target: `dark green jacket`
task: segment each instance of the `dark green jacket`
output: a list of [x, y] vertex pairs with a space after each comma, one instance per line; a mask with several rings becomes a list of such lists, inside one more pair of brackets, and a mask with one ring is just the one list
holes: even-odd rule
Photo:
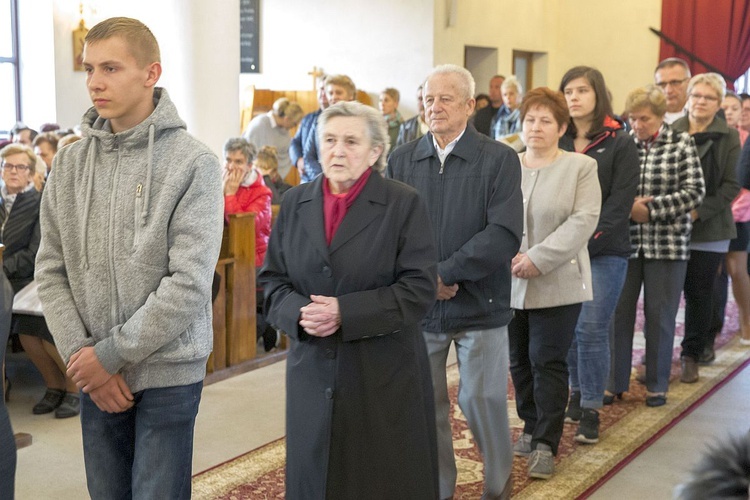
[[[728, 127], [725, 121], [716, 116], [704, 133], [691, 134], [696, 143], [706, 187], [706, 194], [701, 205], [697, 209], [698, 217], [693, 224], [691, 242], [707, 242], [731, 239], [736, 238], [736, 230], [730, 205], [738, 193], [740, 188], [736, 178], [736, 169], [741, 148], [737, 130]], [[689, 132], [689, 117], [683, 117], [674, 122], [671, 127], [678, 132]]]

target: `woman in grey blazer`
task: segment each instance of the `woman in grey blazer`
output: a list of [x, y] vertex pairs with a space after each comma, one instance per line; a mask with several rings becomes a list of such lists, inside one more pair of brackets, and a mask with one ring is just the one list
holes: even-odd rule
[[528, 472], [530, 477], [547, 479], [554, 473], [554, 459], [562, 433], [564, 416], [568, 395], [568, 378], [567, 353], [572, 341], [582, 301], [592, 300], [591, 272], [587, 244], [596, 226], [600, 212], [601, 198], [596, 161], [587, 156], [558, 150], [558, 139], [565, 133], [569, 117], [566, 103], [562, 93], [539, 87], [527, 93], [521, 108], [522, 135], [528, 150], [520, 155], [522, 166], [522, 188], [524, 200], [524, 233], [520, 250], [512, 263], [512, 281], [511, 306], [517, 311], [509, 326], [510, 368], [515, 389], [518, 414], [524, 422], [524, 432], [513, 448], [516, 455], [529, 455]]

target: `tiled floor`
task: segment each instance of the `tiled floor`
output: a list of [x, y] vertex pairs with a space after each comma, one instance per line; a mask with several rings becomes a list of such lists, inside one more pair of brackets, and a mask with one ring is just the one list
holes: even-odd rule
[[[750, 425], [750, 368], [747, 368], [609, 481], [590, 498], [597, 499], [670, 499], [673, 486], [681, 481], [706, 445], [724, 436], [746, 432]], [[204, 470], [282, 436], [284, 432], [284, 361], [205, 387], [196, 427], [194, 472]], [[17, 500], [55, 499], [60, 500], [87, 498], [81, 446], [80, 425], [77, 419], [56, 420], [50, 416], [33, 416], [30, 409], [44, 391], [39, 377], [23, 358], [12, 358], [9, 364], [9, 372], [14, 383], [9, 406], [14, 431], [32, 433], [33, 445], [18, 451]]]

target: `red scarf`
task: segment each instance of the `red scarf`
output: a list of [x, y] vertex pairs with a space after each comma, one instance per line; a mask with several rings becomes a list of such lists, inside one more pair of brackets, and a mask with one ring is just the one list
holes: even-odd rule
[[327, 244], [330, 245], [334, 236], [345, 216], [349, 208], [354, 202], [363, 189], [372, 171], [369, 167], [360, 177], [350, 189], [347, 193], [335, 194], [331, 192], [327, 179], [323, 180], [324, 205], [324, 218], [326, 238]]

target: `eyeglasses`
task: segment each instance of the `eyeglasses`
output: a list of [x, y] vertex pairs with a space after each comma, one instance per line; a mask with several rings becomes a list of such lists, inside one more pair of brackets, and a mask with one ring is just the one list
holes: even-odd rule
[[28, 165], [16, 165], [5, 162], [3, 162], [2, 165], [2, 169], [4, 170], [21, 172], [30, 170], [31, 167]]
[[664, 89], [668, 86], [674, 87], [678, 86], [682, 84], [688, 80], [688, 78], [683, 78], [685, 79], [677, 80], [672, 80], [664, 82], [660, 82], [656, 84], [658, 86], [663, 89]]
[[690, 94], [689, 96], [690, 98], [696, 100], [694, 101], [704, 100], [708, 102], [715, 102], [719, 100], [719, 98], [714, 96], [705, 95], [699, 94]]

